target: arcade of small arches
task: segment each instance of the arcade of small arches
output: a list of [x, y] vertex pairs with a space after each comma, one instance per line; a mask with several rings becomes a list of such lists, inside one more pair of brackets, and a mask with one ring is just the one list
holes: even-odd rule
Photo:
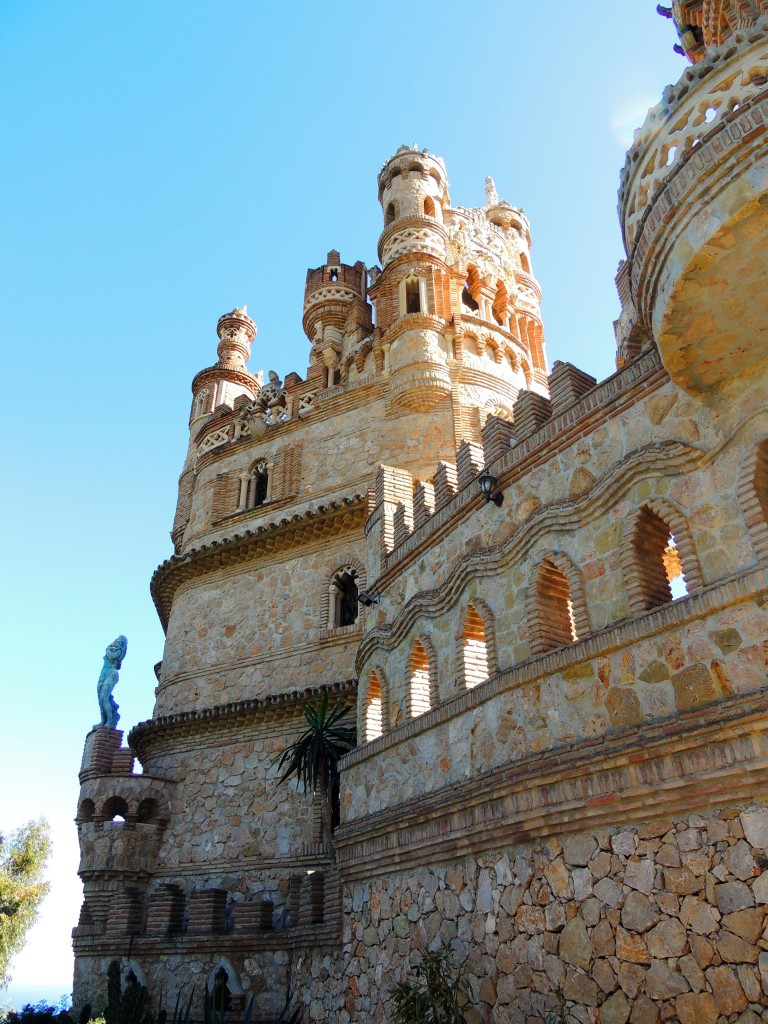
[[[703, 581], [687, 523], [675, 508], [659, 498], [643, 504], [626, 524], [623, 567], [629, 605], [633, 615], [650, 611], [702, 588]], [[560, 551], [551, 551], [540, 558], [530, 575], [526, 595], [526, 616], [531, 656], [541, 655], [585, 639], [592, 631], [581, 574], [568, 556]], [[408, 660], [404, 713], [392, 706], [386, 674], [379, 665], [371, 669], [367, 677], [363, 708], [364, 741], [369, 742], [407, 718], [417, 718], [440, 703], [435, 651], [429, 636], [422, 632], [413, 640]], [[468, 604], [456, 636], [456, 692], [473, 688], [499, 672], [493, 611], [483, 602], [476, 598]], [[393, 708], [393, 720], [388, 723], [385, 709]]]
[[97, 801], [88, 797], [82, 800], [79, 806], [76, 820], [78, 824], [83, 824], [111, 822], [119, 824], [166, 824], [170, 817], [159, 799], [150, 796], [139, 799], [135, 797], [116, 794], [100, 795]]

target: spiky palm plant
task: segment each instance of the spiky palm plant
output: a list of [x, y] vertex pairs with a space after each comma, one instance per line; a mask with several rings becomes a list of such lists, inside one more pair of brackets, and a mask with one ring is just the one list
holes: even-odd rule
[[329, 698], [326, 690], [317, 701], [300, 701], [307, 727], [297, 740], [271, 761], [280, 769], [279, 784], [294, 776], [306, 794], [315, 794], [319, 789], [324, 798], [324, 810], [327, 815], [327, 834], [329, 838], [333, 827], [333, 813], [338, 796], [338, 763], [342, 756], [356, 746], [356, 731], [354, 726], [342, 721], [349, 715], [351, 708], [337, 703], [329, 708]]

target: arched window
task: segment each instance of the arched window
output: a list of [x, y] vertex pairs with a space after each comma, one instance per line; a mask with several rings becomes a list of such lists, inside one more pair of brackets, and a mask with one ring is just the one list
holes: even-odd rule
[[418, 313], [422, 311], [421, 306], [421, 292], [419, 278], [411, 274], [405, 281], [405, 307], [404, 312], [407, 314]]
[[223, 966], [215, 972], [213, 983], [213, 989], [211, 996], [213, 1006], [214, 1016], [220, 1018], [221, 1014], [232, 1011], [232, 996], [229, 984], [229, 978], [227, 972]]
[[742, 470], [738, 490], [746, 523], [756, 555], [761, 564], [768, 560], [768, 439], [762, 439], [747, 455]]
[[461, 299], [462, 305], [471, 312], [478, 312], [480, 308], [479, 302], [481, 295], [481, 282], [476, 268], [472, 264], [468, 269], [467, 278], [462, 292]]
[[357, 570], [352, 566], [348, 566], [336, 573], [329, 587], [329, 628], [335, 628], [353, 625], [357, 620], [359, 612], [358, 592], [358, 577]]
[[528, 593], [528, 613], [531, 650], [533, 654], [539, 654], [574, 642], [591, 632], [581, 582], [569, 559], [563, 553], [552, 553], [544, 558], [536, 569]]
[[267, 500], [269, 487], [269, 472], [266, 460], [260, 460], [255, 466], [253, 470], [250, 486], [251, 496], [250, 507], [259, 507]]
[[679, 553], [669, 525], [651, 508], [644, 506], [636, 518], [632, 537], [639, 597], [645, 610], [657, 607], [687, 594], [687, 588]]
[[493, 317], [499, 325], [503, 326], [507, 323], [508, 295], [505, 284], [499, 280], [497, 286], [492, 308]]
[[384, 222], [385, 227], [392, 223], [397, 217], [397, 207], [395, 203], [391, 201], [386, 208]]
[[521, 268], [525, 273], [530, 274], [531, 271], [530, 262], [527, 256], [524, 252], [520, 252], [520, 258]]
[[434, 202], [432, 198], [427, 195], [424, 200], [424, 216], [435, 217], [435, 206]]
[[431, 709], [430, 662], [427, 651], [421, 640], [416, 640], [409, 661], [409, 703], [410, 717], [414, 718], [423, 714]]
[[146, 798], [139, 803], [137, 814], [137, 822], [142, 823], [149, 823], [157, 820], [159, 816], [159, 805], [156, 799]]
[[104, 804], [102, 810], [102, 816], [104, 820], [119, 823], [123, 823], [127, 819], [128, 813], [128, 804], [124, 798], [117, 796], [112, 796]]
[[365, 738], [368, 743], [383, 733], [383, 705], [382, 684], [376, 672], [372, 671], [370, 676], [366, 698], [365, 711]]
[[462, 663], [463, 680], [465, 688], [472, 688], [489, 677], [489, 662], [485, 626], [482, 619], [474, 605], [470, 604], [460, 638]]
[[93, 800], [86, 798], [81, 803], [79, 809], [77, 818], [78, 822], [92, 822], [94, 817], [95, 807]]

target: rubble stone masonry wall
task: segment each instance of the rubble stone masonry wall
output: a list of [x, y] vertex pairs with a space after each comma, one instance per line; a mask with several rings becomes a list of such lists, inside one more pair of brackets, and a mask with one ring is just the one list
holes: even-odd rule
[[536, 843], [494, 848], [476, 858], [458, 858], [442, 866], [391, 874], [344, 888], [344, 957], [331, 961], [317, 956], [298, 962], [308, 979], [305, 999], [312, 1021], [392, 1021], [391, 987], [435, 943], [451, 944], [459, 959], [466, 957], [472, 1020], [524, 1024], [557, 1007], [556, 991], [562, 990], [575, 1020], [591, 1024], [657, 1024], [662, 1020], [688, 1024], [755, 1024], [768, 1018], [768, 938], [764, 932], [768, 902], [768, 809], [761, 805], [702, 815], [695, 813], [620, 830], [585, 831]]

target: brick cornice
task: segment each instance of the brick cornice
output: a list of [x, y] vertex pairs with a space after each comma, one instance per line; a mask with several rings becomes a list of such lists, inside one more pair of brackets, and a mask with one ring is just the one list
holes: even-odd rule
[[249, 389], [255, 395], [260, 388], [259, 380], [252, 373], [224, 366], [214, 365], [198, 372], [193, 379], [191, 386], [194, 396], [200, 387], [210, 380], [219, 380], [223, 378], [242, 385]]
[[333, 836], [344, 882], [477, 855], [486, 850], [530, 842], [543, 837], [637, 822], [684, 813], [702, 807], [722, 807], [749, 800], [768, 783], [768, 693], [763, 689], [642, 726], [632, 726], [610, 734], [534, 755], [486, 773], [343, 825]]
[[162, 716], [139, 723], [129, 732], [128, 745], [143, 761], [149, 754], [156, 754], [159, 747], [173, 746], [182, 738], [210, 736], [214, 733], [229, 733], [239, 727], [294, 717], [301, 709], [301, 703], [325, 693], [343, 703], [354, 701], [357, 685], [356, 679], [275, 694]]
[[228, 538], [217, 540], [166, 560], [154, 572], [150, 585], [151, 594], [164, 629], [166, 629], [174, 596], [182, 585], [218, 570], [252, 561], [264, 555], [362, 526], [367, 516], [367, 495], [359, 494], [332, 500], [288, 517], [261, 525]]

